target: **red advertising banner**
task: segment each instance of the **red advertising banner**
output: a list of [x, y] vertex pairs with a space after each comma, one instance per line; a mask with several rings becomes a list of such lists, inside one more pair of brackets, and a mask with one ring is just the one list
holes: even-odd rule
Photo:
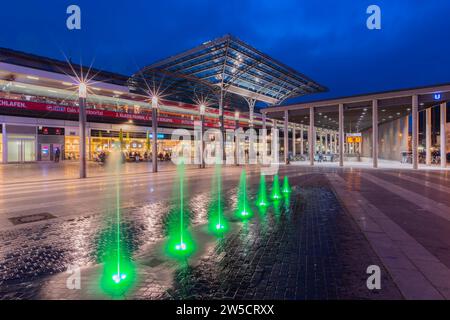
[[[79, 114], [79, 108], [72, 106], [64, 106], [30, 101], [26, 101], [0, 98], [0, 108], [6, 108], [44, 112], [56, 112], [74, 114]], [[151, 122], [151, 114], [140, 114], [120, 112], [107, 110], [87, 109], [86, 112], [88, 116], [92, 116], [105, 117], [128, 120], [146, 121]], [[168, 124], [173, 124], [194, 127], [194, 120], [163, 116], [158, 116], [158, 122]], [[211, 127], [218, 127], [218, 123], [206, 121], [204, 126]], [[225, 124], [225, 128], [234, 128], [234, 125]]]

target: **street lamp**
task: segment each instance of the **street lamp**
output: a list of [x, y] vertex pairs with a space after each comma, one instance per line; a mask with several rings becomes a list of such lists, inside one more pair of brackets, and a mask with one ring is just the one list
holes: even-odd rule
[[86, 106], [87, 90], [87, 86], [85, 82], [80, 82], [78, 86], [79, 108], [79, 120], [80, 142], [79, 146], [80, 160], [80, 178], [86, 178]]
[[151, 100], [152, 116], [152, 133], [153, 137], [152, 154], [152, 166], [153, 172], [157, 172], [158, 167], [157, 166], [157, 133], [158, 127], [157, 129], [158, 124], [157, 120], [158, 102], [158, 97], [154, 95]]
[[80, 82], [78, 88], [79, 98], [86, 98], [87, 96], [87, 87], [86, 83], [82, 82]]
[[158, 98], [157, 96], [153, 96], [151, 100], [151, 103], [152, 109], [157, 109], [158, 105]]

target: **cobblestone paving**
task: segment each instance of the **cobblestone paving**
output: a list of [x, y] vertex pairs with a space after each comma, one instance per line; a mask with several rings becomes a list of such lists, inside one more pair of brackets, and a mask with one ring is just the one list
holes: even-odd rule
[[382, 274], [383, 291], [373, 292], [366, 288], [366, 268], [373, 264], [383, 266], [351, 219], [344, 212], [324, 179], [315, 176], [304, 181], [298, 178], [298, 183], [302, 185], [290, 208], [279, 213], [269, 212], [264, 219], [254, 220], [237, 235], [231, 238], [225, 238], [209, 256], [205, 257], [197, 267], [184, 266], [177, 271], [175, 285], [168, 293], [172, 299], [371, 299], [402, 299], [400, 294], [385, 270]]
[[[299, 186], [289, 206], [282, 205], [278, 210], [272, 209], [263, 214], [255, 212], [254, 218], [219, 241], [213, 250], [202, 256], [202, 260], [195, 264], [180, 264], [175, 270], [173, 288], [153, 287], [152, 281], [143, 281], [131, 298], [198, 299], [351, 299], [402, 298], [391, 280], [383, 271], [383, 289], [377, 293], [367, 290], [365, 283], [367, 278], [365, 271], [370, 264], [382, 265], [350, 217], [343, 211], [323, 175], [314, 174], [292, 179], [291, 184]], [[53, 275], [64, 272], [70, 264], [92, 266], [100, 263], [104, 239], [101, 234], [111, 228], [112, 223], [99, 214], [62, 221], [45, 223], [29, 227], [0, 232], [0, 299], [20, 299], [41, 298], [43, 287]], [[149, 243], [154, 243], [163, 239], [165, 218], [170, 210], [170, 203], [158, 202], [142, 207], [123, 208], [123, 236], [134, 256], [139, 256]], [[192, 225], [205, 224], [206, 214], [205, 204], [209, 201], [208, 194], [197, 194], [189, 202]], [[236, 195], [234, 189], [229, 189], [226, 197], [228, 201], [225, 211], [232, 212]]]

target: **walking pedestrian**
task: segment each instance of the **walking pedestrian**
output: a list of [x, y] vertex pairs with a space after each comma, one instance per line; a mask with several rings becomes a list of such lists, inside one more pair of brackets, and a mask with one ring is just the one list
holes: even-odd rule
[[58, 146], [55, 151], [55, 156], [54, 160], [55, 162], [59, 162], [60, 156], [60, 150]]

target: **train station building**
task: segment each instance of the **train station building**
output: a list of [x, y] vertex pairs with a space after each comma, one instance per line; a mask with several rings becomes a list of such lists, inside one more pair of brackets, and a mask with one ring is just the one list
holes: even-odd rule
[[[420, 163], [445, 167], [450, 140], [447, 112], [447, 104], [450, 99], [450, 84], [446, 84], [301, 103], [289, 103], [293, 98], [326, 92], [326, 87], [230, 35], [227, 35], [144, 67], [129, 76], [98, 70], [85, 66], [7, 49], [0, 49], [0, 159], [3, 164], [42, 161], [52, 161], [56, 150], [61, 150], [61, 159], [68, 161], [96, 160], [100, 152], [107, 152], [119, 144], [127, 155], [140, 154], [140, 160], [156, 161], [158, 156], [174, 152], [178, 142], [171, 139], [171, 133], [178, 128], [187, 129], [190, 133], [199, 122], [203, 128], [215, 128], [223, 132], [229, 129], [279, 129], [281, 140], [280, 154], [285, 163], [304, 163], [313, 165], [317, 162], [327, 162], [342, 166], [348, 163], [368, 163], [377, 168], [381, 160], [402, 163], [418, 169]], [[80, 83], [86, 86], [84, 95], [80, 95]]]

